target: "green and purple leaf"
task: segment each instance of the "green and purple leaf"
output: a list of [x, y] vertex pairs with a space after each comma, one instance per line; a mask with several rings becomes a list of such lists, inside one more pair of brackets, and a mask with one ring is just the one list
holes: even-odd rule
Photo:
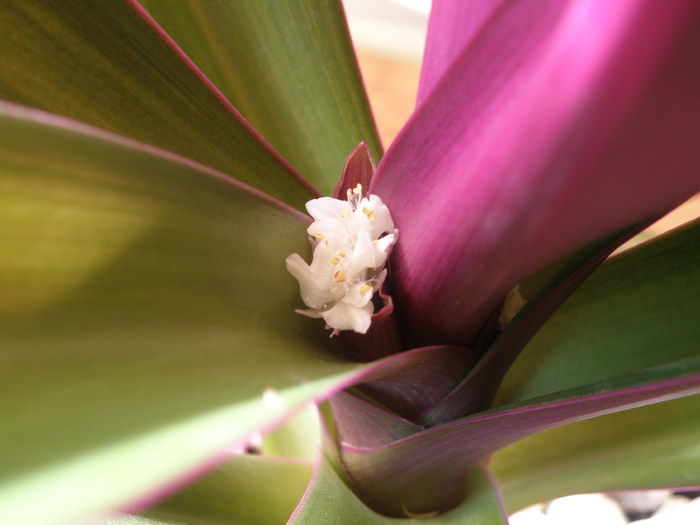
[[507, 373], [496, 396], [495, 407], [616, 377], [699, 355], [700, 324], [697, 319], [700, 307], [700, 221], [696, 221], [614, 257], [602, 265], [569, 299], [532, 340]]
[[537, 293], [531, 296], [515, 317], [498, 336], [478, 362], [452, 391], [433, 405], [414, 415], [413, 419], [426, 425], [433, 426], [486, 409], [490, 406], [504, 376], [521, 352], [552, 315], [561, 305], [581, 284], [615, 249], [642, 229], [647, 223], [630, 228], [596, 241], [556, 262], [546, 269], [546, 276], [538, 287]]
[[381, 157], [382, 150], [357, 65], [341, 4], [337, 1], [296, 0], [292, 2], [237, 1], [219, 2], [202, 2], [195, 0], [179, 0], [175, 2], [148, 0], [142, 2], [155, 18], [262, 136], [311, 183], [324, 195], [329, 195], [337, 181], [347, 155], [360, 141], [366, 141], [376, 156]]
[[700, 64], [695, 53], [700, 46], [700, 8], [695, 1], [662, 2], [636, 0], [576, 2], [549, 0], [535, 3], [515, 0], [495, 13], [423, 102], [380, 163], [372, 188], [389, 206], [402, 236], [392, 257], [392, 292], [409, 345], [442, 344], [471, 345], [483, 323], [511, 287], [544, 265], [601, 236], [670, 209], [700, 189], [700, 150], [695, 139], [700, 133], [700, 112], [696, 87], [700, 81]]
[[507, 506], [511, 512], [532, 504], [569, 494], [667, 488], [700, 488], [700, 452], [697, 447], [700, 433], [700, 395], [694, 395], [596, 418], [552, 429], [525, 439], [496, 452], [491, 460], [490, 465], [502, 488]]
[[234, 455], [225, 463], [198, 481], [147, 511], [145, 517], [171, 523], [182, 523], [202, 525], [280, 525], [288, 520], [305, 491], [313, 472], [313, 463], [261, 456], [247, 455]]
[[446, 508], [458, 502], [460, 482], [467, 468], [499, 448], [546, 429], [600, 415], [700, 392], [700, 360], [696, 342], [700, 337], [697, 313], [700, 309], [700, 269], [697, 265], [700, 223], [677, 231], [618, 256], [600, 267], [549, 321], [521, 355], [505, 379], [496, 399], [496, 409], [476, 414], [379, 446], [356, 444], [340, 435], [340, 454], [357, 491], [370, 506], [394, 515], [400, 512], [400, 500], [409, 497], [420, 504], [416, 509], [424, 511]]
[[0, 63], [0, 98], [66, 116], [173, 152], [232, 176], [300, 209], [305, 201], [316, 196], [315, 190], [270, 148], [175, 43], [134, 0], [115, 0], [96, 2], [65, 2], [61, 0], [31, 1], [12, 0], [3, 3], [3, 15], [0, 19]]
[[145, 497], [156, 498], [213, 463], [222, 450], [259, 428], [268, 428], [316, 396], [321, 398], [347, 385], [362, 366], [339, 359], [320, 326], [293, 313], [299, 292], [281, 264], [287, 254], [304, 248], [307, 219], [303, 214], [231, 178], [177, 156], [46, 113], [3, 103], [0, 111], [0, 211], [0, 335], [4, 423], [1, 429], [0, 522], [41, 524], [66, 521]]
[[460, 507], [438, 516], [422, 515], [412, 511], [413, 500], [405, 499], [400, 520], [375, 513], [362, 502], [347, 486], [326, 458], [322, 458], [317, 464], [317, 468], [307, 491], [290, 520], [290, 525], [305, 525], [311, 523], [335, 524], [358, 523], [370, 525], [410, 524], [433, 525], [456, 525], [466, 523], [473, 525], [508, 525], [507, 516], [503, 508], [498, 490], [488, 472], [480, 468], [473, 468], [468, 475], [468, 491], [464, 491], [465, 501]]

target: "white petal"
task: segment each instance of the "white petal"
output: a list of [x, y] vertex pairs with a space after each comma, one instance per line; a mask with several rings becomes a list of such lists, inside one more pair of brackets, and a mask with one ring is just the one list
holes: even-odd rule
[[325, 219], [341, 218], [344, 212], [348, 213], [352, 212], [352, 205], [347, 201], [340, 200], [329, 197], [323, 197], [306, 202], [306, 207], [309, 213], [314, 219], [316, 221], [321, 221]]
[[388, 208], [377, 195], [370, 195], [369, 199], [365, 199], [368, 203], [368, 208], [373, 211], [373, 220], [370, 224], [370, 233], [373, 239], [375, 239], [385, 233], [390, 233], [394, 231], [394, 223]]
[[319, 309], [336, 300], [331, 291], [326, 288], [318, 286], [310, 267], [297, 253], [288, 256], [285, 260], [287, 266], [287, 270], [299, 281], [300, 290], [300, 294], [303, 301], [307, 306], [313, 309]]
[[309, 309], [305, 310], [301, 309], [295, 309], [295, 312], [299, 314], [303, 315], [307, 317], [317, 319], [322, 318], [322, 314], [317, 310]]
[[302, 310], [298, 312], [311, 317], [323, 317], [335, 334], [343, 330], [351, 330], [365, 334], [369, 327], [373, 310], [372, 296], [381, 286], [386, 276], [385, 265], [392, 247], [396, 243], [398, 231], [394, 229], [394, 224], [388, 209], [376, 195], [361, 199], [359, 194], [354, 194], [346, 201], [323, 197], [307, 202], [307, 209], [315, 220], [307, 229], [314, 248], [313, 259], [309, 266], [297, 253], [287, 258], [287, 269], [298, 279], [302, 298], [310, 310]]
[[361, 282], [349, 288], [345, 296], [341, 301], [356, 307], [364, 307], [372, 298], [374, 289], [363, 282]]
[[359, 333], [365, 334], [369, 328], [373, 311], [373, 304], [370, 302], [363, 307], [359, 308], [343, 302], [339, 302], [331, 309], [322, 313], [322, 315], [328, 326], [337, 330], [352, 330]]
[[376, 250], [367, 231], [362, 231], [358, 233], [355, 246], [350, 255], [348, 265], [354, 269], [358, 269], [362, 270], [377, 267], [375, 252]]
[[374, 245], [376, 262], [375, 267], [378, 267], [384, 265], [387, 259], [389, 254], [391, 253], [391, 249], [396, 242], [396, 234], [389, 234], [385, 236], [377, 240], [377, 241]]
[[373, 289], [375, 292], [379, 290], [383, 284], [386, 278], [387, 274], [387, 271], [388, 270], [384, 269], [374, 278], [373, 283]]

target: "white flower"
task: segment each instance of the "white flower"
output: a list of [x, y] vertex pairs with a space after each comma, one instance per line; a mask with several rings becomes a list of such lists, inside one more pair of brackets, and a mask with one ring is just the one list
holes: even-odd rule
[[286, 258], [287, 269], [299, 281], [301, 298], [309, 309], [296, 311], [313, 318], [323, 318], [334, 334], [346, 329], [365, 334], [370, 325], [374, 307], [372, 300], [374, 293], [379, 290], [386, 276], [385, 265], [398, 234], [388, 209], [376, 194], [362, 198], [362, 189], [359, 184], [353, 191], [348, 190], [347, 201], [326, 197], [307, 201], [306, 208], [314, 220], [307, 230], [313, 246], [313, 260], [309, 266], [296, 252]]

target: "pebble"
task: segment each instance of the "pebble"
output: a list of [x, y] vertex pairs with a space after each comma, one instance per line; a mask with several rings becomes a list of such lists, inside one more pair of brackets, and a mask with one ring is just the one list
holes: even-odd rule
[[687, 498], [676, 496], [672, 500], [668, 505], [663, 506], [650, 518], [633, 522], [634, 525], [696, 525], [700, 524], [700, 498], [691, 501]]
[[550, 519], [550, 525], [590, 525], [591, 523], [611, 525], [628, 525], [627, 517], [618, 503], [608, 496], [601, 494], [583, 494], [560, 498], [553, 501], [547, 506], [546, 514]]
[[613, 493], [609, 496], [616, 500], [625, 512], [630, 520], [640, 520], [652, 516], [657, 510], [661, 508], [665, 501], [672, 497], [672, 492], [668, 490], [651, 490], [647, 491], [637, 491]]
[[[571, 496], [556, 499], [546, 504], [540, 504], [529, 507], [513, 514], [510, 518], [510, 525], [689, 525], [700, 525], [700, 497], [693, 499], [673, 494], [669, 491], [640, 491], [627, 493], [603, 494], [587, 494]], [[646, 519], [637, 519], [642, 515]]]
[[509, 525], [549, 525], [549, 519], [544, 512], [544, 505], [540, 504], [538, 505], [532, 506], [513, 514], [509, 520]]

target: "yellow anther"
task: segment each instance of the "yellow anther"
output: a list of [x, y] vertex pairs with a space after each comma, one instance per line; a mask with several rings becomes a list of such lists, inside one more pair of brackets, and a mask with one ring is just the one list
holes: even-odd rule
[[361, 294], [364, 294], [372, 290], [372, 287], [370, 286], [371, 285], [365, 284], [361, 286], [359, 291], [360, 291]]
[[374, 211], [366, 207], [363, 208], [363, 213], [367, 216], [370, 221], [373, 221], [374, 219]]
[[339, 259], [336, 257], [332, 257], [331, 259], [331, 263], [334, 265], [338, 264], [339, 263]]
[[356, 187], [352, 190], [353, 193], [357, 195], [361, 194], [362, 190], [362, 185], [358, 183]]
[[345, 273], [341, 270], [337, 271], [336, 271], [334, 275], [334, 281], [337, 282], [344, 282], [346, 279], [346, 277]]
[[323, 239], [325, 236], [321, 233], [317, 233], [312, 236], [318, 239]]
[[341, 217], [343, 217], [343, 218], [347, 216], [349, 212], [350, 211], [346, 209], [341, 212]]
[[339, 250], [338, 255], [342, 257], [346, 257], [347, 256], [346, 252], [342, 251], [340, 251]]

